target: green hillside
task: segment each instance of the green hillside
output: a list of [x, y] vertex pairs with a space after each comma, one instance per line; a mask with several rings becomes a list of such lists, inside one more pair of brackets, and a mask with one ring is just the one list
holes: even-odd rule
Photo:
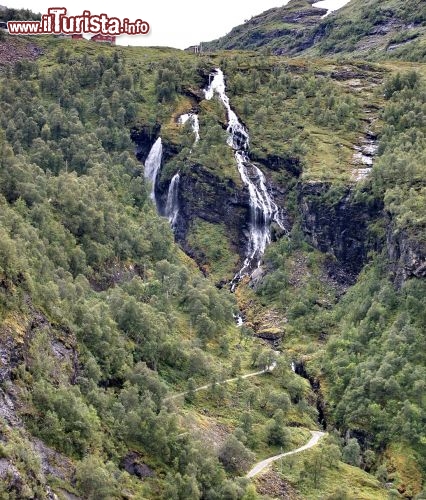
[[310, 55], [350, 56], [355, 58], [382, 59], [401, 59], [413, 61], [425, 61], [426, 53], [425, 31], [426, 27], [426, 6], [422, 0], [413, 0], [403, 1], [397, 0], [352, 0], [339, 10], [324, 18], [325, 10], [313, 7], [309, 0], [292, 0], [285, 6], [269, 10], [232, 29], [230, 33], [217, 40], [203, 44], [204, 50], [261, 49], [277, 54], [289, 56]]
[[[122, 47], [53, 37], [19, 38], [3, 34], [0, 43], [0, 363], [0, 498], [219, 500], [423, 498], [425, 476], [425, 331], [426, 223], [425, 216], [426, 66], [422, 62], [423, 3], [386, 1], [365, 10], [354, 0], [337, 14], [322, 20], [310, 3], [300, 0], [257, 16], [199, 55], [167, 48]], [[281, 219], [271, 224], [271, 240], [257, 267], [230, 291], [231, 281], [246, 259], [253, 209], [249, 192], [228, 141], [226, 108], [216, 93], [209, 101], [203, 91], [211, 82], [216, 67], [223, 71], [230, 105], [250, 138], [245, 160], [253, 179], [258, 168]], [[258, 461], [305, 446], [314, 430], [326, 433], [314, 447], [278, 460], [251, 480], [244, 476]], [[151, 198], [152, 187], [144, 175], [151, 149], [161, 136], [162, 160], [154, 191], [157, 207]], [[164, 215], [175, 176], [179, 176], [178, 211], [173, 229]], [[376, 44], [366, 44], [376, 26], [392, 26], [402, 37], [395, 43], [390, 32]], [[197, 114], [199, 141], [189, 121], [181, 124], [182, 114]], [[410, 25], [410, 41], [406, 45], [400, 25]], [[305, 44], [315, 32], [315, 44]], [[403, 44], [389, 51], [389, 43]]]

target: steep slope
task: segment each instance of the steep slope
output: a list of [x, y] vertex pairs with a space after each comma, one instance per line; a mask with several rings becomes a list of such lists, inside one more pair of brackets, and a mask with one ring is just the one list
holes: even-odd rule
[[[288, 54], [296, 53], [305, 42], [309, 46], [309, 34], [321, 23], [321, 17], [326, 14], [327, 10], [312, 7], [313, 1], [303, 0], [291, 0], [286, 6], [271, 9], [259, 15], [253, 17], [242, 25], [233, 28], [229, 34], [215, 41], [203, 44], [204, 49], [211, 50], [230, 49], [244, 49], [251, 50], [264, 47], [276, 51], [279, 47]], [[306, 37], [305, 41], [300, 40]]]
[[[245, 499], [262, 497], [242, 478], [253, 463], [303, 446], [311, 430], [326, 426], [328, 434], [314, 450], [307, 450], [271, 472], [273, 481], [258, 488], [273, 497], [274, 487], [304, 498], [387, 498], [386, 481], [407, 498], [420, 493], [424, 474], [424, 396], [424, 311], [420, 303], [425, 292], [424, 139], [425, 69], [423, 65], [292, 59], [245, 52], [198, 56], [168, 49], [123, 48], [46, 37], [38, 39], [37, 61], [24, 58], [25, 50], [1, 72], [0, 264], [1, 496], [48, 498], [73, 495], [85, 498]], [[271, 242], [259, 266], [230, 294], [228, 284], [247, 256], [256, 210], [252, 210], [253, 184], [275, 202], [285, 228], [271, 223]], [[204, 92], [219, 74], [223, 70], [225, 91]], [[315, 15], [310, 4], [299, 2], [307, 25]], [[35, 42], [19, 39], [23, 49]]]
[[204, 43], [203, 47], [208, 50], [254, 49], [263, 48], [276, 54], [292, 56], [301, 55], [347, 55], [353, 57], [368, 57], [373, 59], [398, 58], [414, 61], [424, 61], [426, 56], [425, 28], [426, 18], [426, 5], [420, 0], [401, 1], [397, 0], [370, 0], [366, 2], [361, 0], [352, 0], [341, 9], [324, 18], [325, 11], [314, 7], [306, 0], [292, 0], [284, 7], [272, 9], [254, 17], [242, 25], [235, 28], [227, 35], [213, 42]]
[[[276, 358], [269, 346], [254, 339], [249, 329], [236, 327], [233, 315], [238, 312], [234, 297], [227, 289], [220, 291], [200, 274], [196, 266], [175, 244], [167, 219], [158, 216], [150, 195], [161, 195], [161, 186], [150, 185], [143, 174], [144, 166], [135, 159], [131, 135], [138, 140], [139, 153], [146, 158], [160, 131], [164, 139], [164, 166], [160, 164], [162, 183], [176, 176], [175, 168], [195, 180], [207, 175], [201, 193], [215, 183], [232, 191], [229, 179], [244, 192], [225, 133], [212, 117], [224, 112], [216, 102], [209, 102], [201, 121], [200, 151], [194, 148], [194, 134], [176, 119], [195, 104], [215, 62], [166, 49], [125, 49], [45, 37], [37, 40], [40, 58], [31, 61], [20, 55], [1, 70], [0, 91], [4, 105], [1, 119], [0, 220], [0, 354], [1, 496], [7, 498], [165, 498], [242, 498], [251, 491], [248, 482], [233, 477], [244, 473], [255, 459], [276, 454], [278, 445], [290, 449], [303, 445], [310, 428], [317, 428], [315, 402], [308, 383], [292, 372], [285, 356], [271, 375], [238, 379], [238, 375], [266, 369]], [[192, 148], [198, 165], [182, 160]], [[225, 246], [227, 234], [220, 241], [214, 231], [213, 242]], [[34, 40], [16, 39], [24, 49]], [[232, 248], [232, 272], [239, 256]], [[196, 392], [195, 387], [208, 384], [209, 390]], [[185, 401], [171, 396], [186, 391]], [[247, 195], [243, 195], [242, 210], [247, 211]], [[222, 379], [233, 379], [229, 384], [216, 384]], [[196, 247], [198, 235], [188, 242]], [[161, 155], [155, 154], [150, 161], [156, 163]], [[211, 157], [210, 145], [218, 147]]]
[[[1, 498], [57, 498], [52, 495], [91, 498], [155, 498], [190, 497], [211, 491], [232, 487], [215, 453], [207, 454], [191, 435], [180, 436], [186, 428], [175, 405], [165, 402], [165, 395], [184, 384], [188, 377], [202, 381], [226, 371], [232, 360], [219, 362], [216, 353], [221, 337], [230, 351], [234, 329], [232, 297], [219, 292], [209, 283], [174, 243], [167, 221], [158, 217], [148, 195], [150, 188], [141, 175], [143, 168], [135, 158], [129, 132], [142, 109], [155, 110], [157, 99], [153, 84], [158, 68], [166, 67], [171, 51], [141, 51], [142, 66], [135, 56], [126, 61], [121, 50], [83, 42], [74, 44], [48, 38], [39, 40], [45, 55], [36, 61], [18, 59], [14, 66], [2, 68], [0, 91], [4, 105], [1, 122], [0, 277], [1, 392], [0, 397], [1, 437]], [[183, 64], [196, 82], [192, 58], [181, 55]], [[208, 469], [208, 480], [201, 477]]]

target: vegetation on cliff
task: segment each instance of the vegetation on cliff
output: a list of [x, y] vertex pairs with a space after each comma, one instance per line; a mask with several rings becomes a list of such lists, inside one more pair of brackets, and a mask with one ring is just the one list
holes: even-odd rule
[[[257, 52], [224, 52], [199, 56], [170, 49], [121, 48], [45, 37], [37, 40], [45, 55], [35, 60], [21, 56], [1, 67], [0, 173], [0, 496], [7, 498], [48, 498], [70, 494], [84, 498], [253, 499], [285, 494], [307, 498], [411, 498], [421, 494], [425, 473], [424, 420], [425, 240], [425, 69], [406, 62], [367, 63], [347, 60], [289, 59]], [[421, 61], [423, 13], [414, 0], [403, 9], [392, 0], [373, 5], [365, 16], [354, 1], [336, 15], [321, 21], [310, 3], [301, 0], [249, 20], [251, 37], [261, 28], [274, 50], [302, 24], [318, 36], [311, 54], [363, 52], [362, 44], [375, 28], [410, 23], [408, 35], [413, 52], [371, 50], [369, 57], [379, 60], [386, 54]], [[231, 294], [228, 284], [245, 255], [249, 204], [227, 139], [225, 108], [215, 99], [206, 102], [202, 90], [215, 66], [223, 69], [232, 106], [250, 133], [250, 159], [264, 171], [267, 186], [279, 206], [288, 232], [275, 227], [261, 266]], [[143, 161], [159, 134], [163, 138], [164, 156], [156, 192], [162, 205], [173, 174], [181, 173], [180, 216], [174, 236], [165, 218], [158, 216], [143, 175]], [[317, 448], [277, 464], [267, 485], [259, 479], [254, 486], [242, 477], [254, 461], [301, 446], [319, 425], [327, 426], [328, 435]], [[192, 128], [178, 123], [179, 116], [190, 111], [198, 112], [201, 138], [195, 146]], [[243, 29], [237, 29], [239, 48], [252, 48]], [[12, 41], [6, 36], [2, 43], [27, 47], [25, 38]], [[235, 326], [236, 313], [243, 314], [244, 325]], [[284, 29], [276, 20], [287, 15]], [[398, 7], [392, 22], [388, 9]], [[395, 43], [387, 31], [386, 44]]]
[[385, 59], [400, 59], [412, 61], [425, 61], [426, 53], [425, 31], [426, 15], [426, 8], [422, 0], [409, 0], [402, 2], [398, 0], [352, 0], [339, 10], [325, 17], [326, 10], [313, 7], [310, 0], [291, 0], [287, 5], [269, 10], [248, 20], [243, 24], [234, 28], [226, 35], [214, 41], [202, 44], [206, 50], [232, 50], [236, 49], [251, 50], [260, 49], [270, 53], [291, 56], [344, 56], [352, 58], [366, 58], [374, 60]]

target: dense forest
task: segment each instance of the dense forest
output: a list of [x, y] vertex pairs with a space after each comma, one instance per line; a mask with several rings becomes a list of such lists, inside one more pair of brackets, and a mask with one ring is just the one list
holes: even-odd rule
[[[0, 498], [175, 499], [353, 499], [424, 498], [425, 456], [425, 260], [426, 70], [401, 51], [388, 62], [378, 50], [375, 62], [356, 61], [352, 57], [335, 59], [290, 59], [272, 51], [208, 52], [200, 55], [164, 48], [117, 47], [80, 40], [40, 37], [35, 41], [3, 35], [0, 43], [10, 56], [0, 67], [0, 208]], [[246, 259], [251, 220], [250, 189], [240, 169], [246, 168], [253, 180], [258, 170], [281, 220], [271, 222], [270, 241], [258, 267], [230, 283]], [[251, 140], [242, 166], [229, 143], [229, 111], [217, 91], [210, 100], [204, 91], [212, 82], [217, 67], [224, 72], [228, 101]], [[267, 470], [251, 479], [245, 475], [260, 460], [302, 448], [316, 431], [321, 437], [315, 446], [277, 461]], [[154, 187], [145, 177], [151, 148], [162, 137], [161, 167]], [[329, 18], [328, 42], [321, 39], [318, 50], [337, 40], [350, 40], [341, 17]], [[399, 4], [398, 17], [417, 24], [416, 49], [421, 51], [421, 13]], [[166, 217], [170, 188], [179, 175], [178, 210], [171, 226]], [[338, 16], [359, 16], [359, 2], [353, 1]], [[197, 116], [199, 137], [194, 139], [193, 123], [180, 120], [186, 112]], [[8, 9], [5, 15], [28, 19], [33, 13]], [[289, 7], [306, 9], [305, 2], [292, 2]]]

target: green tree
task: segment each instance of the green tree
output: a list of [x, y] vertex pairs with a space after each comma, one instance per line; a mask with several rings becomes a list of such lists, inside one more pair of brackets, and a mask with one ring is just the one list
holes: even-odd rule
[[344, 447], [342, 453], [342, 457], [343, 461], [349, 464], [354, 466], [359, 467], [361, 462], [361, 451], [360, 446], [358, 442], [355, 438], [351, 438]]
[[289, 431], [285, 426], [285, 416], [283, 410], [277, 410], [271, 420], [268, 424], [267, 433], [267, 437], [268, 443], [272, 445], [276, 445], [284, 447], [288, 447], [290, 440], [290, 435]]
[[310, 453], [308, 458], [304, 460], [303, 464], [304, 464], [303, 468], [301, 472], [301, 480], [308, 479], [312, 483], [315, 488], [318, 488], [319, 484], [324, 468], [323, 454], [321, 450], [315, 447]]
[[93, 455], [89, 455], [78, 464], [76, 468], [76, 478], [77, 488], [86, 499], [106, 499], [111, 497], [116, 487], [114, 479], [99, 458]]
[[246, 471], [254, 458], [254, 454], [247, 449], [234, 435], [230, 435], [222, 446], [219, 451], [219, 459], [227, 471], [235, 473], [242, 473]]
[[185, 397], [185, 401], [191, 404], [194, 403], [196, 396], [196, 386], [195, 382], [193, 378], [189, 378], [187, 384], [186, 392]]

